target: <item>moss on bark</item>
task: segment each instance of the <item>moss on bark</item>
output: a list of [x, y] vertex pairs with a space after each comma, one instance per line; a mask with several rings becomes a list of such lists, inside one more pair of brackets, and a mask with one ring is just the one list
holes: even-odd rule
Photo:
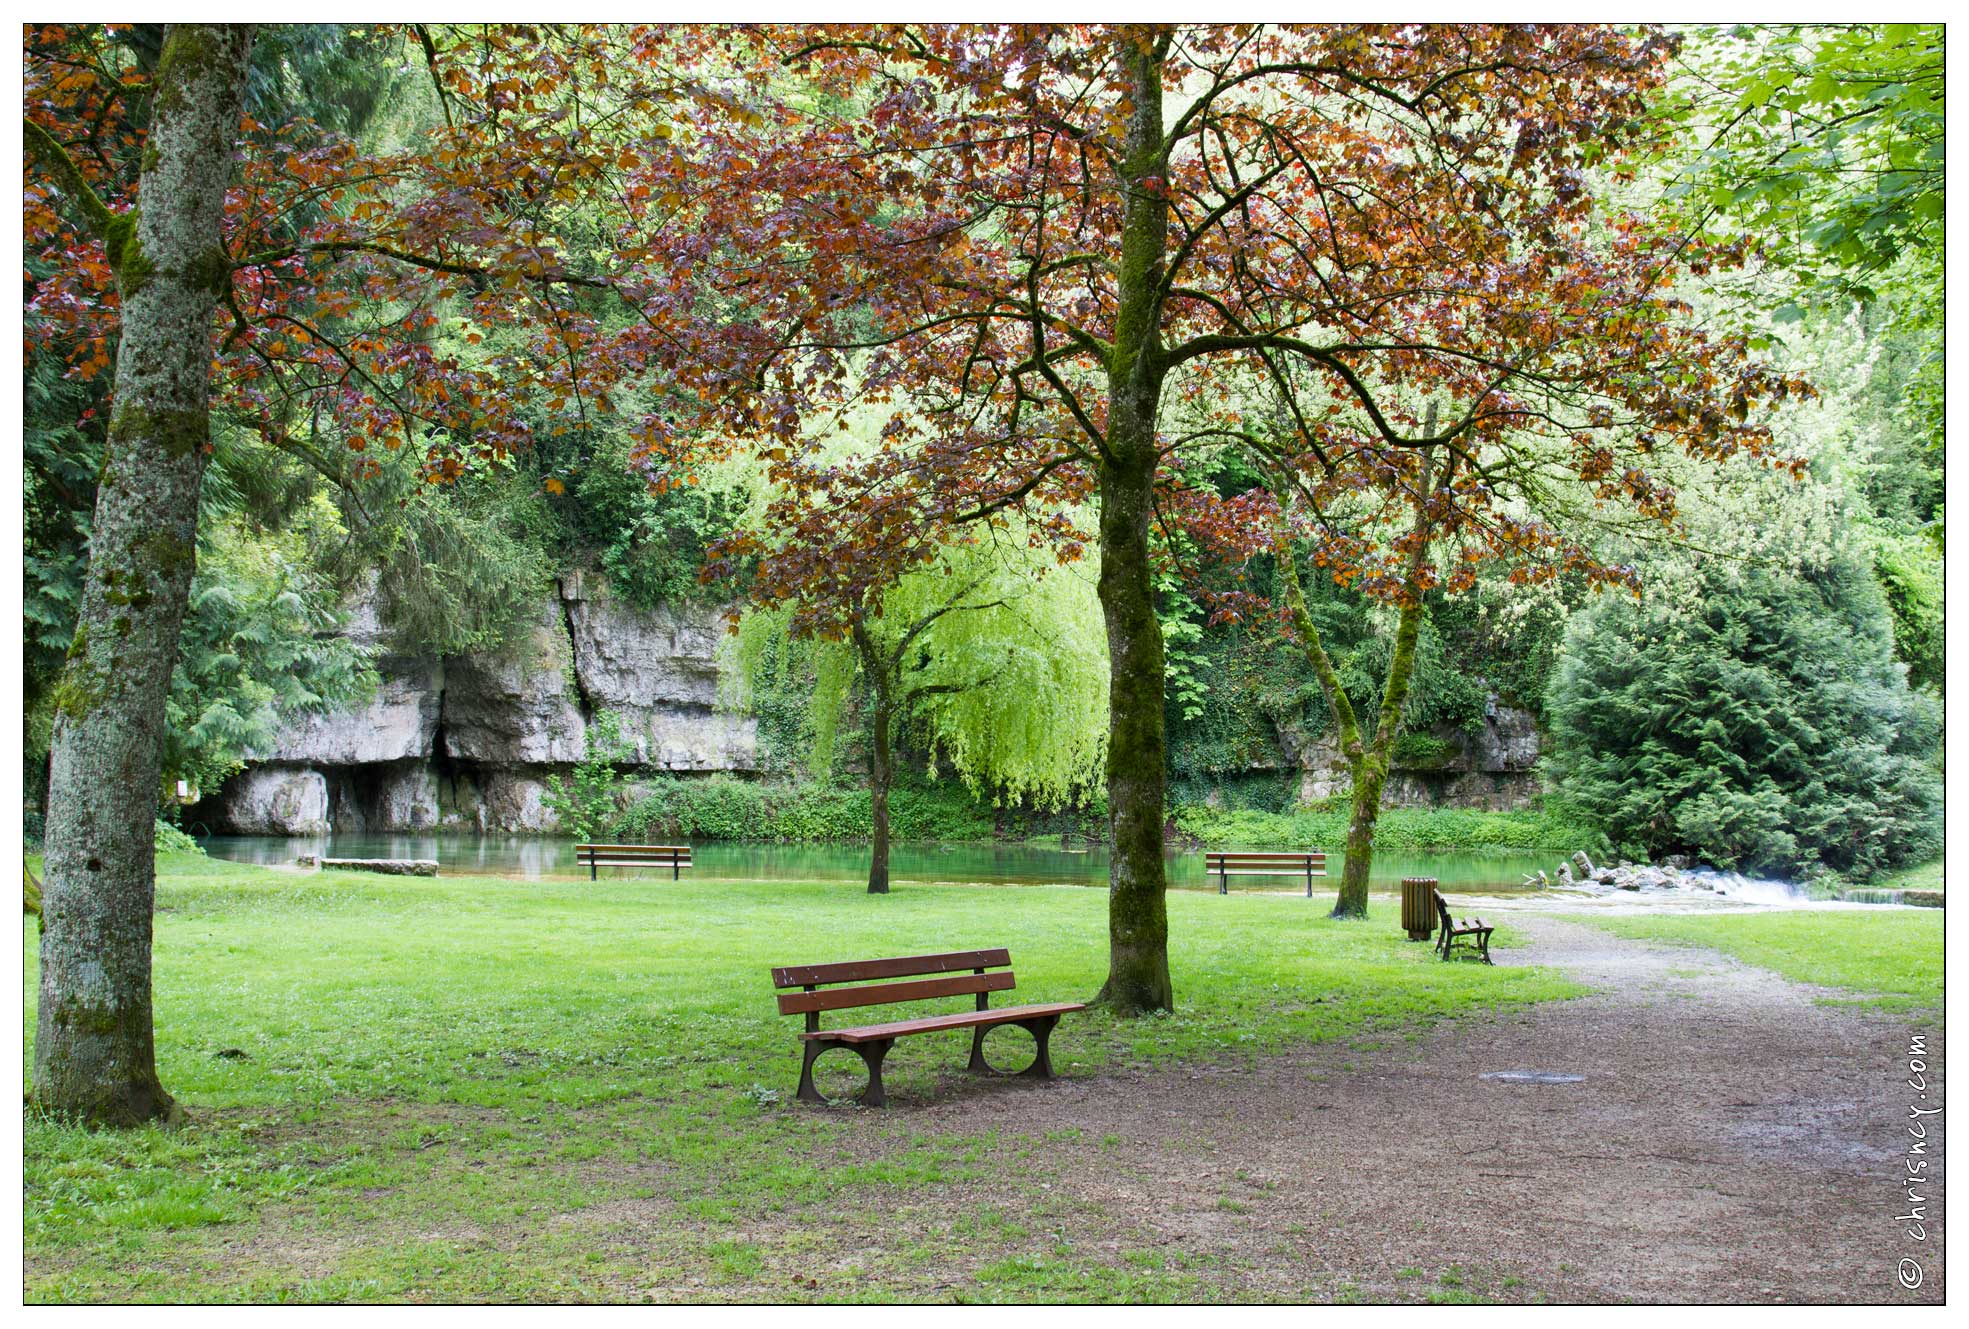
[[1101, 565], [1098, 587], [1109, 643], [1111, 732], [1107, 768], [1110, 821], [1110, 969], [1096, 1000], [1126, 1017], [1175, 1008], [1167, 949], [1166, 870], [1163, 855], [1165, 776], [1164, 646], [1154, 604], [1148, 542], [1158, 450], [1157, 425], [1164, 372], [1159, 335], [1160, 288], [1169, 230], [1167, 198], [1148, 182], [1167, 173], [1162, 144], [1162, 67], [1166, 52], [1164, 38], [1152, 38], [1129, 55], [1133, 104], [1120, 171], [1125, 196], [1118, 314], [1108, 370], [1108, 422], [1099, 476]]

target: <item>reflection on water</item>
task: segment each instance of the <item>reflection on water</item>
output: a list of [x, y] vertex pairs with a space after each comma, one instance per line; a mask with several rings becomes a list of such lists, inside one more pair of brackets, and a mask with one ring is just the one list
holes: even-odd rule
[[[421, 834], [338, 834], [303, 838], [236, 836], [209, 837], [200, 842], [213, 857], [262, 864], [290, 864], [301, 854], [351, 858], [437, 858], [444, 873], [522, 877], [587, 876], [575, 866], [574, 840], [537, 837]], [[895, 881], [1107, 885], [1108, 855], [1103, 847], [1080, 852], [1032, 844], [907, 844], [891, 847], [891, 877]], [[739, 880], [853, 881], [867, 878], [868, 846], [708, 842], [693, 846], [694, 877]], [[1388, 850], [1375, 856], [1373, 889], [1394, 891], [1403, 876], [1437, 876], [1445, 891], [1480, 891], [1487, 895], [1547, 894], [1523, 889], [1524, 874], [1550, 865], [1555, 856], [1486, 852]], [[1169, 856], [1170, 885], [1187, 889], [1215, 889], [1206, 879], [1202, 852], [1184, 852]], [[1234, 878], [1232, 890], [1293, 890], [1292, 878]], [[1316, 895], [1337, 889], [1343, 855], [1329, 850], [1329, 878], [1314, 880]], [[631, 875], [630, 869], [603, 869], [604, 876]]]

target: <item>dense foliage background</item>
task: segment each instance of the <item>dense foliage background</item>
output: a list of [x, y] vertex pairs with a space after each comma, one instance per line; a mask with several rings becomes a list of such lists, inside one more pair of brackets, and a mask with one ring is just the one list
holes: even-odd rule
[[[1820, 400], [1786, 408], [1780, 442], [1810, 465], [1802, 481], [1739, 470], [1682, 487], [1681, 530], [1620, 528], [1593, 533], [1607, 557], [1630, 560], [1647, 588], [1639, 602], [1560, 580], [1530, 587], [1495, 579], [1454, 600], [1432, 597], [1396, 764], [1426, 769], [1454, 731], [1479, 726], [1491, 699], [1530, 710], [1550, 735], [1547, 783], [1569, 801], [1562, 821], [1585, 836], [1582, 814], [1630, 853], [1693, 852], [1719, 863], [1793, 874], [1819, 863], [1864, 876], [1939, 848], [1943, 613], [1939, 267], [1942, 248], [1939, 29], [1876, 25], [1839, 29], [1691, 30], [1675, 95], [1680, 137], [1639, 188], [1710, 232], [1750, 237], [1764, 256], [1748, 273], [1686, 295], [1818, 383]], [[298, 713], [358, 701], [374, 681], [366, 659], [337, 630], [357, 592], [375, 597], [394, 649], [438, 655], [502, 650], [519, 638], [560, 570], [589, 569], [634, 604], [734, 599], [746, 569], [701, 581], [707, 548], [742, 520], [761, 480], [752, 472], [654, 492], [622, 433], [599, 415], [590, 429], [540, 428], [531, 448], [432, 486], [409, 453], [359, 454], [328, 435], [277, 448], [221, 419], [206, 489], [197, 578], [172, 691], [165, 779], [213, 790]], [[1172, 536], [1158, 605], [1168, 645], [1169, 772], [1178, 828], [1221, 838], [1228, 815], [1296, 812], [1292, 760], [1330, 725], [1315, 682], [1270, 621], [1212, 622], [1204, 597], [1212, 575]], [[863, 684], [818, 642], [783, 639], [752, 649], [745, 703], [760, 719], [766, 787], [726, 779], [655, 786], [616, 829], [710, 836], [765, 826], [792, 839], [851, 833], [867, 805], [857, 786]], [[26, 762], [30, 829], [39, 803], [55, 684], [69, 643], [107, 417], [105, 383], [44, 346], [27, 358], [24, 426]], [[401, 141], [438, 124], [443, 109], [398, 45], [360, 29], [312, 24], [260, 43], [254, 98], [295, 102], [313, 119], [368, 144]], [[979, 744], [1018, 741], [985, 717], [944, 707], [905, 726], [901, 742], [922, 779], [967, 752], [973, 788], [953, 800], [918, 782], [897, 791], [898, 834], [1003, 831], [1002, 790], [1098, 808], [1100, 792]], [[1324, 578], [1308, 579], [1310, 606], [1357, 710], [1373, 707], [1387, 670], [1390, 610]], [[1011, 614], [980, 620], [961, 643], [967, 659], [1016, 658], [1030, 630]], [[1099, 624], [1080, 607], [1048, 609], [1046, 621], [1097, 653]], [[1252, 476], [1202, 452], [1192, 478], [1229, 497]], [[477, 344], [484, 332], [451, 318], [432, 337]], [[1267, 564], [1257, 559], [1248, 590], [1269, 595]]]

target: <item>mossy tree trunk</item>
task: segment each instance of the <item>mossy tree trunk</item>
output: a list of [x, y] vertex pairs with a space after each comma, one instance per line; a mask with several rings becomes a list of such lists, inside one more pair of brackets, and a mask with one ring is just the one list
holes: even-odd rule
[[221, 244], [222, 220], [252, 36], [250, 25], [174, 25], [167, 31], [152, 88], [152, 115], [135, 215], [110, 214], [53, 140], [30, 130], [32, 148], [105, 241], [118, 282], [122, 314], [111, 418], [76, 634], [59, 687], [51, 747], [33, 1099], [44, 1109], [100, 1124], [130, 1125], [165, 1116], [173, 1105], [156, 1072], [152, 1020], [153, 825], [159, 797], [165, 704], [194, 565], [198, 498], [207, 456], [213, 312], [228, 270]]
[[[1288, 530], [1282, 525], [1273, 544], [1279, 576], [1291, 618], [1309, 664], [1321, 685], [1351, 779], [1351, 814], [1340, 887], [1332, 915], [1338, 918], [1365, 918], [1374, 847], [1374, 834], [1406, 699], [1411, 685], [1424, 609], [1422, 580], [1427, 564], [1432, 522], [1432, 502], [1437, 488], [1447, 484], [1451, 467], [1445, 466], [1440, 480], [1432, 480], [1432, 450], [1424, 449], [1415, 503], [1411, 545], [1393, 651], [1374, 730], [1364, 739], [1358, 720], [1305, 603]], [[1423, 434], [1434, 435], [1437, 411], [1433, 402], [1428, 408]]]
[[1411, 598], [1403, 603], [1374, 740], [1353, 767], [1352, 814], [1346, 843], [1341, 885], [1331, 916], [1343, 918], [1366, 918], [1368, 887], [1374, 851], [1374, 835], [1386, 781], [1390, 771], [1392, 743], [1400, 728], [1400, 718], [1412, 678], [1420, 624], [1425, 611], [1412, 569], [1408, 588]]
[[1110, 971], [1097, 1000], [1126, 1016], [1175, 1007], [1167, 953], [1166, 873], [1163, 850], [1165, 780], [1164, 645], [1155, 607], [1148, 543], [1158, 451], [1157, 424], [1164, 369], [1158, 332], [1160, 288], [1168, 238], [1168, 203], [1156, 184], [1167, 175], [1162, 136], [1162, 41], [1131, 53], [1132, 110], [1122, 171], [1125, 205], [1119, 308], [1108, 372], [1108, 414], [1099, 476], [1101, 565], [1098, 586], [1109, 644], [1111, 732], [1106, 771], [1111, 833]]
[[852, 627], [852, 635], [871, 689], [871, 727], [870, 778], [872, 842], [868, 894], [885, 894], [889, 892], [890, 823], [889, 799], [893, 770], [890, 733], [893, 715], [893, 685], [888, 664], [861, 620], [857, 618]]

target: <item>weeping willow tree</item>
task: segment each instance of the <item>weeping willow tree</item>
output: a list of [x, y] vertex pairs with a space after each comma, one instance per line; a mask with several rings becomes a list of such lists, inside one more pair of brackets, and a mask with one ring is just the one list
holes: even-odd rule
[[[1105, 760], [1108, 725], [1106, 642], [1093, 570], [1081, 565], [1058, 566], [1052, 557], [998, 531], [995, 538], [950, 545], [933, 561], [889, 585], [877, 598], [842, 611], [839, 638], [810, 633], [805, 638], [815, 675], [808, 717], [813, 739], [809, 762], [816, 777], [832, 769], [841, 719], [858, 689], [865, 698], [870, 731], [867, 772], [871, 791], [872, 846], [869, 892], [889, 891], [889, 794], [894, 780], [896, 742], [905, 732], [916, 737], [933, 771], [945, 765], [976, 795], [1055, 810], [1096, 787]], [[796, 609], [786, 605], [747, 611], [729, 648], [727, 705], [743, 708], [769, 660], [783, 660], [795, 637]]]

